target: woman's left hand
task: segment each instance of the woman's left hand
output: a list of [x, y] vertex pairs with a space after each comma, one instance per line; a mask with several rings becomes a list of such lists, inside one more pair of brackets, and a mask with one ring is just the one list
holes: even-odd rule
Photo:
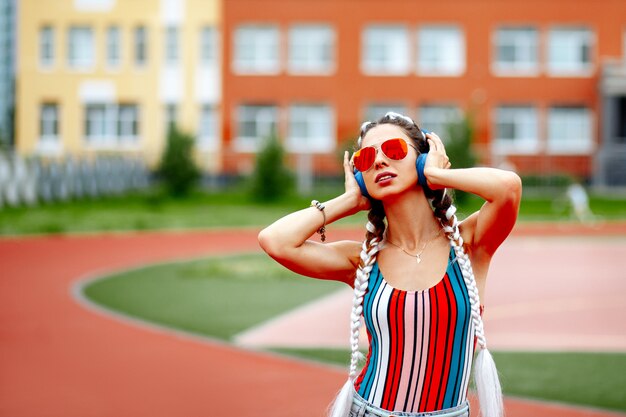
[[429, 150], [424, 169], [424, 173], [428, 183], [429, 188], [434, 190], [444, 188], [445, 187], [432, 183], [429, 177], [429, 174], [438, 169], [448, 169], [452, 166], [446, 153], [444, 144], [438, 135], [432, 132], [426, 134], [427, 141], [429, 145]]

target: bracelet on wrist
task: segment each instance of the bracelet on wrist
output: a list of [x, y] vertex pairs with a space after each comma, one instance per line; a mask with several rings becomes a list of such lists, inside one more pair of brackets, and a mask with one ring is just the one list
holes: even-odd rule
[[316, 208], [322, 213], [323, 217], [323, 223], [321, 227], [317, 230], [317, 233], [320, 234], [321, 240], [323, 242], [325, 242], [326, 238], [325, 234], [326, 228], [325, 230], [326, 223], [325, 208], [324, 204], [323, 204], [316, 200], [312, 200], [310, 206]]

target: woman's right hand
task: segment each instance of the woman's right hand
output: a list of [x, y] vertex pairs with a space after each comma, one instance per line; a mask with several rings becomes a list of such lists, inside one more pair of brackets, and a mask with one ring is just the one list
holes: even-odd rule
[[362, 194], [359, 186], [355, 178], [353, 164], [349, 157], [349, 152], [345, 150], [343, 163], [345, 178], [345, 194], [350, 197], [354, 204], [355, 212], [371, 209], [370, 200]]

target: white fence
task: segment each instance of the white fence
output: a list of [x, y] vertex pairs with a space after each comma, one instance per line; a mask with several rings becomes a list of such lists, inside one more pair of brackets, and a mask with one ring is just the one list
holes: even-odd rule
[[138, 159], [115, 156], [98, 156], [92, 161], [69, 158], [54, 161], [35, 158], [24, 158], [14, 153], [0, 152], [0, 208], [8, 206], [31, 206], [43, 203], [88, 198], [97, 198], [101, 196], [119, 195], [132, 190], [144, 189], [150, 185], [150, 173], [144, 163]]

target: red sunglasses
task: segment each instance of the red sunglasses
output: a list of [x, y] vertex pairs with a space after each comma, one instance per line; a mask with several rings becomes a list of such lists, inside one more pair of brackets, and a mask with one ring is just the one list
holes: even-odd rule
[[[393, 160], [402, 160], [408, 155], [408, 146], [410, 146], [417, 150], [417, 148], [412, 144], [407, 143], [403, 138], [392, 138], [386, 140], [380, 144], [380, 149], [387, 158]], [[354, 167], [359, 171], [364, 172], [370, 169], [374, 164], [378, 150], [378, 148], [374, 146], [366, 146], [356, 151], [353, 156]]]

